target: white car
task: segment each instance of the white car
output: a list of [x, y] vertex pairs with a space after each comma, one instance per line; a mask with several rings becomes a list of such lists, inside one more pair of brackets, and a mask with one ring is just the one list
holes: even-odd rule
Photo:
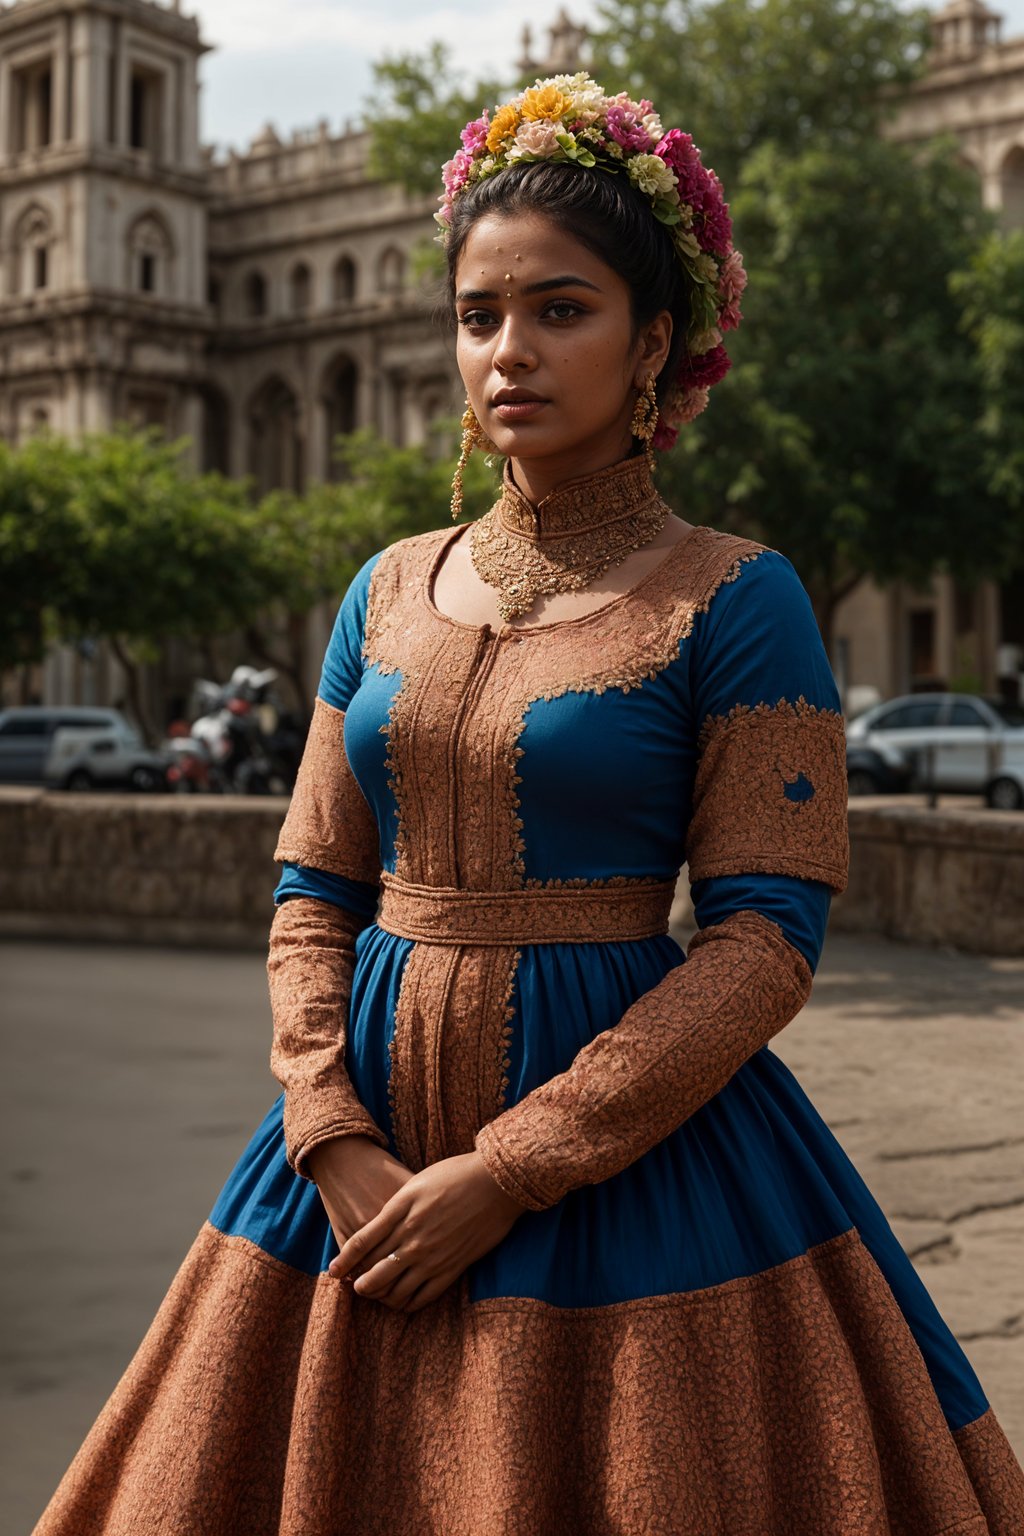
[[1024, 807], [1024, 707], [993, 696], [950, 692], [923, 692], [890, 699], [867, 710], [846, 723], [847, 748], [858, 747], [877, 754], [881, 762], [904, 762], [913, 769], [913, 781], [919, 786], [943, 791], [984, 794], [990, 804], [1007, 809]]
[[167, 757], [146, 748], [138, 732], [126, 722], [107, 730], [60, 726], [53, 735], [43, 774], [44, 782], [50, 789], [87, 790], [98, 788], [125, 788], [141, 791], [161, 791], [167, 789]]

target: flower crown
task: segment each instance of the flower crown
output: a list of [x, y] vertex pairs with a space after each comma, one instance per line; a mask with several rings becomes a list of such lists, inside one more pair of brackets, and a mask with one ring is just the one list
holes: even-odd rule
[[467, 125], [459, 134], [463, 147], [443, 167], [444, 192], [435, 218], [442, 228], [436, 239], [447, 242], [453, 204], [465, 188], [514, 164], [548, 160], [568, 162], [617, 174], [624, 169], [631, 184], [650, 199], [653, 215], [670, 230], [677, 256], [688, 276], [692, 317], [686, 331], [686, 354], [661, 404], [652, 444], [655, 449], [668, 449], [677, 441], [678, 426], [695, 418], [707, 405], [709, 389], [727, 373], [731, 362], [722, 343], [722, 333], [738, 326], [741, 319], [739, 300], [747, 281], [740, 252], [732, 246], [732, 226], [719, 177], [704, 165], [690, 135], [676, 128], [665, 132], [650, 100], [634, 101], [624, 92], [608, 97], [586, 72], [540, 79], [531, 87]]

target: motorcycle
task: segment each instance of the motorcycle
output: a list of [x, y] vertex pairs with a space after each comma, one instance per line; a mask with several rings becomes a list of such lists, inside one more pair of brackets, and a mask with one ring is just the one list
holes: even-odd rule
[[197, 679], [193, 692], [193, 707], [199, 710], [191, 725], [179, 721], [169, 731], [163, 747], [170, 760], [166, 776], [172, 789], [179, 793], [288, 794], [293, 786], [302, 752], [302, 734], [292, 713], [281, 710], [270, 689], [278, 674], [274, 668], [259, 670], [243, 664], [235, 668], [228, 682], [222, 685], [207, 679]]

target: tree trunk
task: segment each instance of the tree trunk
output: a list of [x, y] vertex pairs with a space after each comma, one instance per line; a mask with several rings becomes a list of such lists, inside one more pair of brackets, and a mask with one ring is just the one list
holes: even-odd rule
[[[289, 619], [289, 639], [292, 648], [291, 655], [285, 656], [275, 654], [268, 645], [264, 636], [256, 625], [248, 625], [245, 631], [246, 643], [255, 658], [277, 669], [280, 675], [288, 678], [295, 692], [300, 709], [307, 717], [312, 713], [313, 701], [308, 695], [305, 682], [305, 615], [291, 615]], [[296, 622], [301, 628], [301, 636], [296, 641], [295, 630]]]
[[119, 637], [109, 635], [108, 640], [115, 656], [124, 670], [130, 710], [148, 746], [153, 747], [158, 744], [159, 733], [143, 702], [138, 663], [131, 659]]

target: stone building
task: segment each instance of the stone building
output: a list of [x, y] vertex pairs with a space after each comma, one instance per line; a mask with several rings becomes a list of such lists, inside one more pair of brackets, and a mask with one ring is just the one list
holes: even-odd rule
[[[885, 696], [921, 688], [976, 685], [1014, 699], [1024, 699], [1024, 570], [1004, 582], [981, 581], [973, 589], [958, 582], [953, 574], [937, 574], [923, 591], [897, 581], [882, 587], [865, 580], [842, 602], [837, 616], [835, 668], [847, 688], [871, 686]], [[933, 41], [927, 73], [899, 98], [899, 109], [885, 129], [889, 137], [909, 144], [951, 132], [959, 142], [961, 160], [978, 174], [984, 204], [998, 213], [1004, 228], [1024, 228], [1024, 36], [1003, 40], [1001, 15], [978, 0], [952, 0], [931, 17]]]
[[[200, 141], [197, 61], [207, 50], [196, 18], [153, 0], [18, 0], [0, 8], [0, 436], [15, 444], [43, 425], [70, 435], [124, 421], [159, 424], [171, 437], [190, 436], [196, 466], [253, 475], [260, 490], [332, 478], [332, 436], [355, 426], [373, 426], [398, 443], [421, 442], [431, 419], [461, 408], [452, 347], [435, 329], [414, 271], [417, 245], [432, 238], [435, 197], [414, 198], [369, 176], [368, 135], [358, 124], [332, 134], [326, 120], [281, 139], [270, 124], [242, 151], [220, 159]], [[1024, 662], [1024, 581], [961, 590], [952, 578], [936, 577], [928, 591], [862, 582], [840, 607], [834, 663], [842, 683], [892, 693], [975, 672], [983, 687], [1013, 689]], [[1024, 38], [1002, 42], [999, 17], [977, 0], [955, 0], [934, 17], [935, 46], [930, 73], [910, 91], [890, 132], [908, 140], [951, 127], [982, 180], [986, 199], [1012, 224], [1024, 224]], [[119, 668], [103, 647], [90, 659], [65, 646], [28, 678], [4, 680], [5, 691], [52, 701], [107, 702], [121, 694]], [[527, 27], [518, 66], [525, 74], [584, 67], [587, 34], [562, 11], [550, 31], [547, 58], [538, 58]], [[310, 654], [322, 650], [330, 613], [315, 615]], [[154, 698], [169, 682], [152, 677]]]

